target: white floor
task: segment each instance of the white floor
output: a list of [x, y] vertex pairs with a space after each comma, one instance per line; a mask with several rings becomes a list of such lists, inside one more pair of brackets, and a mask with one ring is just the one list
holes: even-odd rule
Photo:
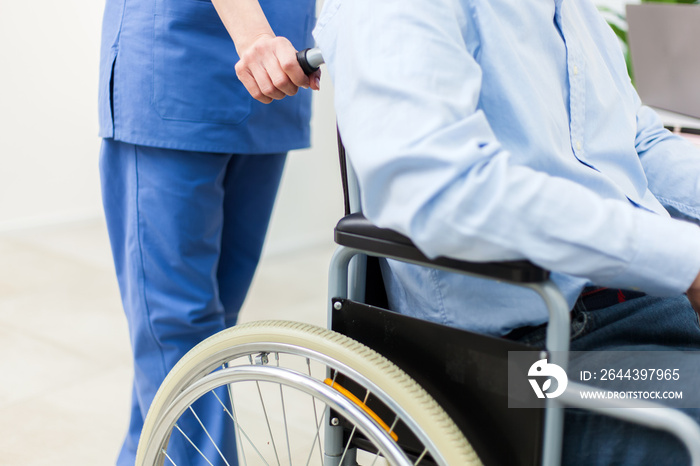
[[[126, 427], [131, 378], [130, 350], [125, 320], [122, 313], [105, 228], [102, 222], [95, 221], [63, 226], [0, 234], [0, 386], [0, 466], [77, 465], [113, 465]], [[334, 247], [330, 242], [309, 250], [264, 257], [241, 317], [244, 321], [273, 318], [303, 321], [324, 325], [328, 265]]]

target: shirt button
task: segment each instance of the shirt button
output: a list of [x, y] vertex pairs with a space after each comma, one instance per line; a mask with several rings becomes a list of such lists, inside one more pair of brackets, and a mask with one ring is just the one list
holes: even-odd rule
[[576, 149], [580, 151], [582, 149], [582, 145], [581, 141], [576, 141]]
[[577, 65], [574, 65], [573, 68], [574, 75], [578, 75], [579, 73], [579, 69]]

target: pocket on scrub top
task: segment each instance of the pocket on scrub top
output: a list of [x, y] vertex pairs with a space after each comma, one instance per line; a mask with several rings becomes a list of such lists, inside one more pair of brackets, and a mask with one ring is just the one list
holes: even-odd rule
[[234, 45], [211, 2], [203, 0], [165, 0], [155, 19], [154, 72], [154, 101], [157, 112], [163, 119], [236, 125], [244, 121], [250, 113], [252, 98], [236, 76], [235, 68], [238, 58]]

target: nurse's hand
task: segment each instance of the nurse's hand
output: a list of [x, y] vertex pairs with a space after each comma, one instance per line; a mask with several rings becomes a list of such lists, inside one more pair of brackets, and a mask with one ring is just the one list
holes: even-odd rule
[[300, 87], [320, 90], [320, 70], [308, 76], [303, 71], [299, 65], [296, 56], [296, 51], [287, 38], [264, 34], [259, 36], [243, 50], [239, 52], [240, 60], [235, 67], [237, 75], [248, 91], [257, 100], [266, 103], [282, 99], [287, 96], [295, 95]]

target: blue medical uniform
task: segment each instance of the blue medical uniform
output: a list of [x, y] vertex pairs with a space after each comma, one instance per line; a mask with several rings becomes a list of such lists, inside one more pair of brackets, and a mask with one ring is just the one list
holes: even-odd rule
[[[237, 78], [234, 67], [239, 57], [210, 0], [107, 0], [104, 15], [99, 92], [100, 135], [103, 139], [100, 162], [104, 209], [124, 308], [128, 320], [135, 370], [130, 427], [117, 464], [133, 465], [143, 420], [162, 380], [177, 361], [197, 342], [235, 323], [258, 262], [287, 151], [309, 146], [310, 91], [301, 89], [296, 96], [264, 105], [252, 99]], [[314, 20], [314, 0], [259, 0], [276, 35], [287, 37], [298, 50], [310, 46]], [[229, 422], [215, 420], [224, 416], [223, 409], [205, 404], [197, 410], [213, 427], [209, 432], [214, 438], [229, 439], [224, 455], [235, 465], [235, 443]], [[170, 449], [176, 464], [195, 464], [200, 455], [174, 434]], [[182, 429], [191, 436], [203, 435], [185, 421]]]

